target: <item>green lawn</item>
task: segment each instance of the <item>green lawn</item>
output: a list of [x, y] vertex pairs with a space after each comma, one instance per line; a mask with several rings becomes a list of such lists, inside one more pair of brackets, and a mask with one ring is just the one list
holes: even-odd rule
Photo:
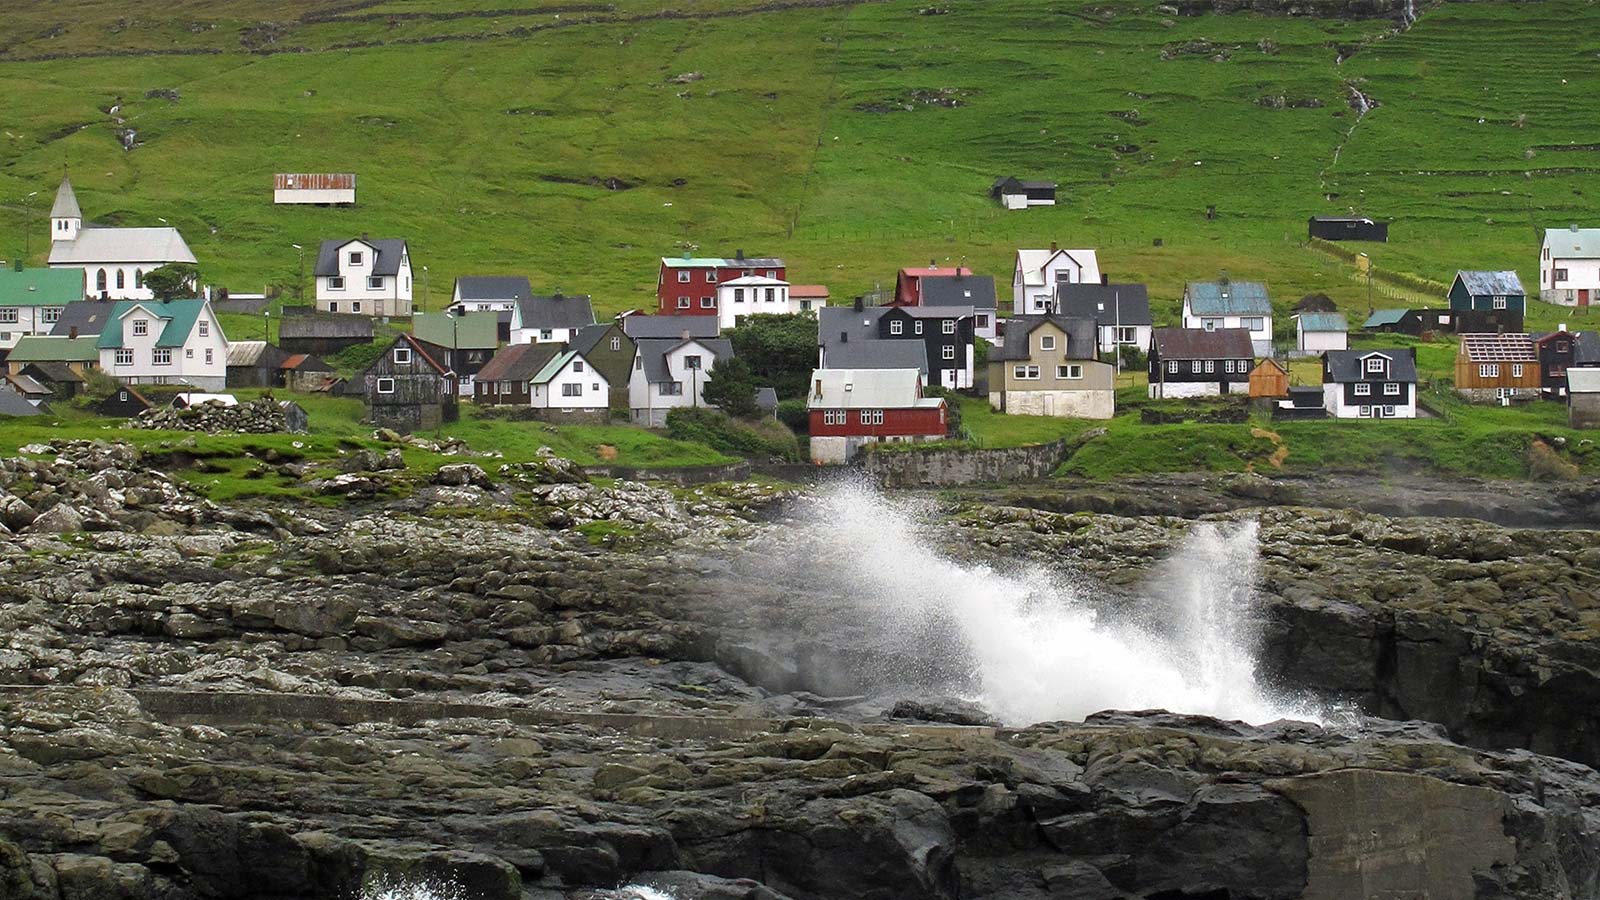
[[[1217, 273], [1267, 280], [1278, 305], [1281, 337], [1291, 334], [1287, 308], [1306, 292], [1328, 292], [1356, 319], [1369, 305], [1353, 265], [1303, 245], [1306, 215], [1355, 209], [1394, 220], [1391, 243], [1364, 247], [1379, 268], [1447, 282], [1457, 268], [1515, 268], [1533, 285], [1538, 228], [1588, 221], [1600, 188], [1598, 5], [1583, 1], [1453, 3], [1426, 8], [1418, 25], [1335, 64], [1337, 48], [1364, 44], [1387, 23], [1239, 14], [1169, 17], [1132, 0], [994, 0], [951, 4], [947, 15], [920, 15], [924, 0], [776, 10], [754, 0], [683, 0], [663, 19], [657, 2], [622, 0], [590, 13], [518, 12], [487, 0], [396, 0], [354, 11], [330, 0], [159, 0], [131, 13], [114, 0], [22, 0], [9, 6], [0, 52], [0, 256], [43, 257], [44, 215], [66, 159], [88, 214], [109, 222], [179, 224], [211, 280], [238, 291], [295, 290], [301, 269], [292, 244], [363, 232], [408, 237], [428, 307], [437, 308], [460, 273], [526, 272], [540, 288], [591, 292], [601, 313], [651, 304], [657, 257], [691, 243], [707, 253], [744, 250], [785, 256], [797, 281], [827, 283], [841, 299], [891, 280], [896, 267], [933, 258], [965, 261], [1006, 281], [1016, 246], [1097, 245], [1109, 276], [1149, 282], [1158, 322], [1173, 318], [1183, 281]], [[358, 172], [362, 203], [354, 209], [275, 208], [269, 201], [269, 175], [294, 170]], [[1060, 181], [1061, 206], [1001, 212], [984, 195], [993, 177], [1010, 173]], [[123, 152], [106, 109], [117, 103], [143, 145]], [[1382, 104], [1354, 126], [1347, 79]], [[42, 59], [105, 49], [182, 55]], [[262, 322], [245, 316], [226, 322], [230, 335], [256, 337]], [[1548, 328], [1569, 312], [1538, 305], [1531, 326]], [[1274, 109], [1262, 99], [1320, 102]]]

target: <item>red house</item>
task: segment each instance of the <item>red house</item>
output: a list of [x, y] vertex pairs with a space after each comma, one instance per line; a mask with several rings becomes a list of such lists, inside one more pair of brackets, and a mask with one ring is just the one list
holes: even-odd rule
[[680, 257], [662, 257], [658, 280], [658, 315], [717, 315], [717, 288], [720, 283], [744, 276], [758, 276], [786, 280], [786, 266], [782, 259], [762, 257], [745, 257], [742, 250], [737, 250], [735, 258], [695, 257], [687, 253]]
[[947, 411], [944, 399], [922, 397], [922, 374], [916, 369], [814, 369], [811, 394], [808, 398], [810, 445], [813, 462], [820, 464], [841, 464], [854, 457], [864, 445], [877, 442], [920, 442], [944, 439], [947, 431]]
[[893, 305], [906, 306], [920, 306], [922, 302], [921, 281], [922, 277], [957, 276], [968, 276], [973, 274], [971, 269], [964, 267], [938, 267], [931, 259], [929, 267], [913, 267], [901, 269], [897, 276], [896, 289]]

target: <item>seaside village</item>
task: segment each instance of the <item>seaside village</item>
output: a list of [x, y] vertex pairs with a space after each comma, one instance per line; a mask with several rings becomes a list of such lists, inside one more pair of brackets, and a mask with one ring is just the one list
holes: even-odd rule
[[[336, 235], [302, 250], [313, 283], [310, 295], [277, 311], [266, 296], [227, 295], [197, 282], [198, 261], [176, 228], [95, 226], [64, 178], [50, 210], [48, 267], [9, 266], [0, 275], [0, 415], [30, 416], [94, 390], [94, 408], [108, 417], [152, 417], [166, 409], [232, 406], [231, 389], [270, 387], [287, 407], [297, 391], [360, 396], [371, 425], [403, 433], [428, 431], [460, 416], [460, 404], [518, 408], [528, 418], [564, 423], [630, 422], [642, 428], [662, 428], [673, 409], [711, 406], [708, 388], [735, 357], [728, 333], [755, 316], [786, 315], [815, 320], [815, 364], [796, 397], [753, 383], [753, 409], [772, 417], [785, 400], [805, 410], [792, 424], [809, 435], [809, 455], [816, 464], [848, 463], [869, 443], [934, 441], [960, 436], [951, 405], [964, 392], [1009, 415], [1107, 419], [1117, 411], [1117, 388], [1142, 385], [1149, 398], [1198, 402], [1242, 398], [1276, 418], [1404, 419], [1424, 416], [1415, 347], [1353, 350], [1351, 339], [1381, 333], [1457, 337], [1453, 389], [1472, 402], [1564, 402], [1574, 427], [1600, 427], [1600, 335], [1587, 331], [1529, 332], [1523, 325], [1528, 292], [1515, 272], [1463, 270], [1430, 308], [1377, 308], [1356, 322], [1315, 294], [1291, 307], [1292, 328], [1276, 319], [1268, 285], [1244, 273], [1196, 273], [1183, 289], [1178, 319], [1155, 322], [1146, 285], [1123, 281], [1095, 249], [1056, 245], [1017, 249], [1012, 272], [984, 274], [935, 261], [905, 265], [879, 294], [838, 299], [779, 259], [730, 248], [719, 257], [686, 253], [660, 258], [654, 309], [597, 318], [589, 296], [540, 289], [525, 275], [489, 274], [458, 277], [442, 310], [414, 308], [419, 267], [403, 236]], [[1547, 230], [1539, 256], [1539, 299], [1578, 308], [1600, 303], [1600, 228], [1571, 227]], [[353, 204], [354, 175], [277, 175], [272, 198], [278, 203]], [[1307, 239], [1386, 241], [1386, 225], [1363, 218], [1314, 217]], [[1004, 179], [993, 190], [1007, 209], [1049, 202], [1047, 184]], [[277, 342], [223, 331], [219, 313], [254, 314], [277, 326]], [[341, 374], [329, 360], [360, 345], [372, 348], [363, 368]]]

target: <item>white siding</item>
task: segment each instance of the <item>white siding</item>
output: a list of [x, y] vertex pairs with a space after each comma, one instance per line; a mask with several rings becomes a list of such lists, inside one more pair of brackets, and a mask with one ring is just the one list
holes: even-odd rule
[[[318, 311], [386, 317], [409, 317], [412, 313], [413, 288], [411, 267], [408, 252], [402, 258], [397, 276], [382, 276], [382, 286], [372, 287], [367, 280], [372, 277], [375, 250], [370, 246], [354, 240], [338, 250], [338, 265], [344, 285], [339, 288], [333, 287], [331, 276], [317, 276], [315, 289], [316, 303]], [[360, 253], [360, 263], [351, 264], [351, 252]]]
[[[669, 376], [674, 382], [683, 385], [681, 394], [663, 394], [662, 389], [667, 383], [651, 383], [647, 381], [645, 370], [639, 366], [639, 356], [636, 350], [635, 365], [629, 384], [630, 407], [634, 422], [654, 427], [664, 424], [666, 412], [673, 408], [689, 406], [705, 406], [703, 391], [706, 380], [715, 367], [715, 359], [711, 352], [697, 342], [690, 342], [668, 353], [667, 362]], [[698, 370], [688, 368], [685, 361], [692, 356], [699, 356], [702, 368]]]
[[1320, 353], [1330, 350], [1347, 350], [1348, 338], [1347, 332], [1307, 332], [1297, 323], [1297, 349], [1306, 353]]
[[[760, 314], [788, 314], [800, 311], [798, 304], [791, 304], [788, 283], [775, 281], [769, 284], [742, 285], [727, 283], [718, 286], [717, 296], [719, 327], [724, 330], [732, 328], [745, 316]], [[769, 290], [772, 294], [772, 299], [768, 299]]]
[[6, 307], [0, 305], [0, 349], [8, 350], [14, 347], [23, 336], [49, 335], [54, 326], [54, 318], [47, 320], [46, 310], [54, 310], [58, 316], [62, 307], [25, 306]]
[[1380, 394], [1373, 395], [1366, 416], [1362, 414], [1361, 404], [1346, 405], [1344, 401], [1344, 385], [1339, 383], [1324, 383], [1324, 407], [1332, 418], [1373, 418], [1373, 407], [1393, 407], [1394, 413], [1393, 418], [1404, 418], [1413, 419], [1418, 416], [1415, 402], [1416, 392], [1416, 384], [1408, 385], [1408, 394], [1409, 402], [1403, 404], [1385, 403], [1385, 398]]
[[1208, 320], [1214, 323], [1212, 330], [1225, 328], [1229, 329], [1245, 327], [1244, 320], [1248, 318], [1261, 320], [1259, 328], [1251, 328], [1250, 335], [1257, 356], [1272, 356], [1272, 334], [1273, 324], [1271, 315], [1257, 316], [1240, 316], [1236, 315], [1216, 316], [1196, 316], [1192, 312], [1187, 298], [1183, 304], [1182, 313], [1183, 327], [1187, 329], [1205, 329]]
[[356, 200], [355, 188], [343, 190], [274, 189], [274, 203], [281, 205], [304, 204], [354, 204]]
[[[579, 356], [568, 362], [547, 384], [534, 383], [530, 387], [530, 406], [537, 408], [600, 410], [608, 408], [609, 384], [603, 375]], [[576, 395], [569, 395], [568, 390], [574, 390]]]
[[[1578, 290], [1590, 291], [1589, 301], [1592, 306], [1600, 306], [1600, 259], [1554, 259], [1544, 262], [1541, 257], [1540, 283], [1541, 287], [1540, 296], [1545, 301], [1569, 306], [1578, 304]], [[1562, 281], [1553, 281], [1553, 274], [1555, 269], [1566, 269], [1567, 277]]]
[[[107, 323], [106, 328], [122, 328], [123, 348], [132, 350], [134, 360], [128, 365], [116, 365], [116, 349], [99, 350], [101, 370], [124, 382], [138, 384], [186, 383], [205, 390], [223, 390], [226, 386], [227, 343], [210, 305], [206, 305], [182, 346], [169, 348], [171, 352], [170, 363], [159, 365], [155, 364], [156, 344], [164, 329], [164, 323], [152, 312], [139, 307], [131, 311], [120, 321]], [[136, 321], [145, 322], [146, 335], [134, 335]], [[201, 322], [205, 323], [207, 335], [200, 335]]]
[[[1124, 346], [1134, 346], [1141, 352], [1148, 353], [1152, 336], [1152, 325], [1138, 325], [1136, 326], [1122, 326], [1134, 328], [1135, 333], [1133, 343]], [[1099, 327], [1099, 351], [1104, 352], [1111, 352], [1115, 350], [1117, 345], [1115, 341], [1116, 325], [1104, 325]]]

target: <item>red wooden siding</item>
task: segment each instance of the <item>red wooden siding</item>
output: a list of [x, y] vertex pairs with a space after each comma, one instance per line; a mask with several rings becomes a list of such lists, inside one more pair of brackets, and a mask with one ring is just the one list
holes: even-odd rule
[[[748, 274], [764, 277], [770, 270], [778, 280], [786, 280], [786, 266], [779, 266], [771, 268], [758, 266], [684, 267], [669, 267], [663, 262], [658, 279], [658, 313], [664, 315], [716, 315], [715, 299], [718, 287], [723, 283]], [[679, 296], [689, 296], [690, 304], [688, 309], [680, 309], [677, 304]], [[688, 271], [691, 279], [686, 283], [678, 281], [677, 273], [681, 271]], [[703, 297], [711, 297], [713, 306], [706, 308], [700, 304]], [[708, 280], [707, 275], [715, 271], [715, 281]]]
[[[860, 415], [863, 410], [846, 408], [846, 423], [842, 425], [825, 423], [824, 413], [829, 410], [817, 409], [810, 410], [810, 435], [815, 436], [870, 436], [887, 437], [910, 436], [942, 436], [946, 433], [945, 408], [941, 406], [936, 408], [884, 409], [884, 420], [882, 424], [860, 424]], [[876, 410], [865, 410], [870, 414]]]
[[355, 188], [356, 175], [348, 173], [279, 173], [274, 176], [274, 190], [351, 190]]

